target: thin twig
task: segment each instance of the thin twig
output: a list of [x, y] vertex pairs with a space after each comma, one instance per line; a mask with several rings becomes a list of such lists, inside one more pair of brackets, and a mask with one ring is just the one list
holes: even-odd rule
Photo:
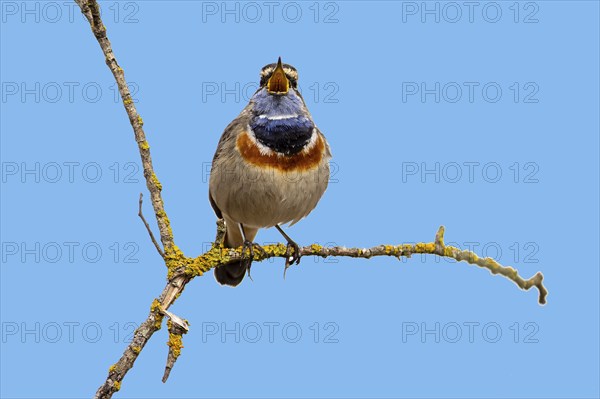
[[154, 245], [162, 258], [166, 257], [165, 256], [164, 253], [160, 247], [154, 236], [152, 231], [144, 216], [143, 215], [142, 209], [143, 199], [143, 193], [140, 193], [139, 202], [139, 207], [138, 216], [140, 217], [144, 224], [147, 230]]
[[[519, 275], [517, 270], [509, 266], [503, 266], [490, 257], [482, 258], [472, 252], [444, 244], [444, 226], [440, 226], [436, 234], [434, 242], [410, 244], [390, 245], [381, 245], [369, 248], [348, 248], [340, 246], [326, 247], [315, 244], [309, 246], [301, 247], [299, 252], [301, 256], [338, 257], [368, 258], [380, 256], [410, 257], [414, 254], [430, 254], [461, 261], [487, 269], [493, 274], [499, 274], [514, 282], [520, 289], [527, 290], [533, 287], [537, 288], [539, 292], [538, 302], [542, 305], [546, 303], [547, 291], [543, 284], [543, 276], [541, 272], [526, 280]], [[195, 258], [188, 258], [182, 255], [178, 262], [173, 264], [185, 264], [170, 271], [170, 277], [182, 274], [192, 278], [203, 274], [213, 268], [225, 263], [242, 260], [241, 247], [236, 249], [229, 249], [214, 245], [209, 251]], [[275, 257], [285, 258], [288, 256], [287, 245], [283, 244], [263, 245], [264, 252], [255, 252], [254, 261], [260, 261]]]

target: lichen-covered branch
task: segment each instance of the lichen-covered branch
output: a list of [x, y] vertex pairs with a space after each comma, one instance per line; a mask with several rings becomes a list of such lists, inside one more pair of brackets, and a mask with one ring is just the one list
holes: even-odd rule
[[[215, 244], [210, 250], [197, 257], [188, 257], [179, 251], [168, 254], [169, 281], [162, 294], [160, 300], [155, 300], [149, 317], [135, 333], [133, 341], [126, 350], [115, 369], [109, 373], [108, 379], [102, 387], [106, 393], [115, 391], [125, 374], [132, 366], [138, 353], [133, 348], [142, 348], [154, 332], [161, 328], [163, 309], [167, 309], [181, 293], [191, 279], [223, 264], [242, 259], [241, 248], [231, 249]], [[543, 276], [541, 271], [525, 281], [514, 268], [502, 265], [490, 258], [481, 258], [474, 253], [444, 244], [444, 227], [441, 225], [433, 242], [422, 242], [413, 244], [381, 245], [369, 248], [324, 247], [316, 244], [299, 248], [302, 256], [369, 258], [378, 256], [403, 257], [409, 258], [414, 254], [431, 254], [466, 262], [487, 269], [493, 274], [499, 274], [514, 282], [520, 289], [527, 290], [535, 286], [539, 291], [538, 300], [539, 304], [545, 304], [548, 292], [543, 283]], [[287, 245], [281, 244], [263, 246], [264, 253], [255, 252], [254, 262], [276, 257], [286, 258]], [[169, 372], [178, 356], [174, 356], [167, 364]], [[110, 396], [100, 396], [96, 398], [109, 398]], [[178, 345], [181, 343], [178, 336]]]
[[[137, 112], [125, 79], [123, 70], [118, 64], [106, 34], [106, 29], [101, 20], [99, 5], [96, 0], [75, 0], [88, 20], [92, 30], [105, 56], [106, 63], [113, 74], [116, 81], [139, 148], [147, 186], [149, 191], [160, 234], [163, 250], [161, 250], [141, 212], [141, 196], [139, 214], [142, 219], [156, 248], [163, 258], [168, 269], [167, 277], [168, 281], [159, 298], [155, 299], [151, 305], [148, 317], [135, 332], [132, 341], [127, 347], [119, 360], [109, 368], [107, 378], [97, 391], [95, 398], [107, 399], [120, 389], [123, 379], [152, 335], [161, 328], [164, 316], [168, 316], [169, 340], [169, 352], [163, 381], [166, 380], [182, 348], [182, 337], [187, 331], [187, 322], [179, 317], [169, 312], [168, 309], [183, 291], [188, 282], [195, 277], [200, 276], [211, 269], [232, 261], [236, 261], [249, 254], [242, 254], [242, 249], [229, 249], [222, 246], [225, 227], [222, 221], [218, 222], [217, 237], [211, 249], [198, 257], [188, 257], [175, 245], [173, 235], [161, 195], [162, 186], [157, 178], [153, 169], [149, 146], [144, 133], [142, 120]], [[396, 245], [382, 245], [370, 248], [323, 247], [316, 244], [300, 248], [300, 255], [304, 256], [369, 258], [377, 256], [409, 257], [413, 254], [433, 254], [469, 263], [487, 269], [493, 274], [499, 274], [514, 282], [520, 289], [528, 290], [535, 286], [539, 292], [539, 304], [545, 304], [547, 291], [543, 284], [543, 276], [540, 272], [525, 281], [514, 268], [501, 265], [491, 258], [481, 258], [472, 252], [444, 245], [444, 226], [438, 230], [434, 242]], [[283, 244], [263, 246], [264, 253], [255, 252], [254, 260], [258, 262], [273, 257], [287, 258], [287, 246]]]
[[161, 241], [165, 250], [173, 246], [173, 235], [167, 215], [164, 209], [164, 205], [161, 194], [162, 186], [153, 170], [150, 148], [143, 129], [143, 120], [137, 111], [125, 78], [123, 69], [119, 66], [106, 33], [106, 28], [101, 20], [100, 8], [96, 0], [75, 0], [90, 24], [92, 31], [104, 54], [106, 63], [115, 78], [123, 103], [131, 124], [139, 150], [147, 186], [149, 190], [159, 229]]
[[[499, 274], [514, 282], [520, 289], [527, 290], [535, 286], [539, 292], [538, 301], [541, 305], [546, 303], [547, 291], [543, 284], [543, 276], [541, 272], [526, 280], [519, 275], [517, 270], [509, 266], [503, 266], [491, 258], [482, 258], [472, 252], [444, 244], [444, 226], [440, 226], [434, 242], [393, 245], [381, 245], [369, 248], [348, 248], [340, 246], [326, 247], [314, 244], [300, 248], [300, 256], [336, 257], [369, 258], [379, 256], [405, 257], [409, 258], [414, 254], [431, 254], [466, 262], [487, 269], [493, 274]], [[209, 251], [195, 258], [189, 258], [180, 253], [167, 261], [170, 277], [183, 276], [190, 278], [201, 275], [213, 268], [225, 263], [241, 259], [241, 248], [231, 249], [216, 245], [214, 245]], [[264, 252], [255, 252], [254, 261], [260, 261], [275, 257], [286, 258], [287, 246], [281, 243], [279, 244], [263, 246]]]

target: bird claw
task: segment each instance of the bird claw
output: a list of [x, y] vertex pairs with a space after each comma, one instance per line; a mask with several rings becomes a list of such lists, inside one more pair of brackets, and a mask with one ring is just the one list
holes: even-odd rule
[[[287, 270], [291, 265], [300, 263], [300, 257], [301, 259], [300, 250], [298, 244], [290, 240], [287, 245], [286, 254], [286, 258], [284, 270], [284, 280], [286, 275]], [[290, 249], [293, 249], [293, 252], [291, 253]]]
[[[239, 261], [246, 263], [246, 267], [248, 276], [253, 282], [250, 271], [251, 269], [252, 263], [254, 259], [254, 248], [263, 256], [267, 255], [266, 251], [258, 244], [250, 241], [249, 240], [245, 240], [242, 247], [242, 255], [241, 253], [242, 259]], [[247, 249], [249, 253], [249, 258], [245, 259], [245, 255]]]

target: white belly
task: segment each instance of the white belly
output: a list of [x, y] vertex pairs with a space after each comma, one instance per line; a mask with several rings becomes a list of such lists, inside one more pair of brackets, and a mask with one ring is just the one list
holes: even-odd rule
[[242, 162], [240, 158], [230, 157], [230, 162], [236, 158], [235, 163], [242, 166], [235, 168], [227, 168], [222, 164], [211, 173], [210, 188], [214, 201], [222, 212], [233, 220], [248, 226], [259, 228], [271, 227], [277, 224], [294, 223], [308, 215], [314, 208], [326, 189], [329, 178], [329, 168], [328, 159], [323, 159], [317, 167], [310, 170], [282, 172], [273, 168], [264, 169]]

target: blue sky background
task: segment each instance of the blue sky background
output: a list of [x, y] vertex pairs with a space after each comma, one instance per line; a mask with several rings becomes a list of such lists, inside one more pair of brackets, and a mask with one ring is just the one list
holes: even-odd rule
[[[150, 340], [115, 398], [269, 397], [599, 397], [599, 265], [598, 248], [599, 120], [599, 9], [596, 1], [475, 2], [472, 9], [462, 3], [379, 1], [236, 3], [188, 1], [102, 1], [104, 20], [117, 57], [134, 89], [177, 243], [189, 256], [200, 254], [214, 236], [215, 217], [207, 201], [207, 169], [223, 129], [241, 111], [256, 85], [260, 67], [281, 57], [299, 69], [301, 87], [313, 117], [332, 145], [334, 172], [330, 186], [313, 214], [287, 231], [299, 244], [362, 246], [432, 240], [439, 225], [446, 225], [446, 241], [517, 268], [526, 279], [541, 270], [550, 293], [546, 307], [537, 305], [537, 291], [521, 292], [512, 282], [466, 264], [419, 256], [410, 259], [328, 260], [306, 258], [283, 279], [282, 260], [254, 265], [252, 277], [235, 290], [218, 286], [210, 274], [191, 282], [172, 310], [192, 323], [184, 348], [167, 384], [160, 382], [167, 352], [165, 327]], [[135, 141], [112, 78], [88, 25], [70, 2], [2, 1], [1, 50], [2, 263], [1, 268], [1, 392], [5, 398], [74, 398], [91, 397], [164, 286], [165, 269], [137, 215], [138, 194], [146, 191]], [[258, 242], [280, 241], [276, 231], [260, 231]], [[155, 227], [148, 200], [145, 213]]]

